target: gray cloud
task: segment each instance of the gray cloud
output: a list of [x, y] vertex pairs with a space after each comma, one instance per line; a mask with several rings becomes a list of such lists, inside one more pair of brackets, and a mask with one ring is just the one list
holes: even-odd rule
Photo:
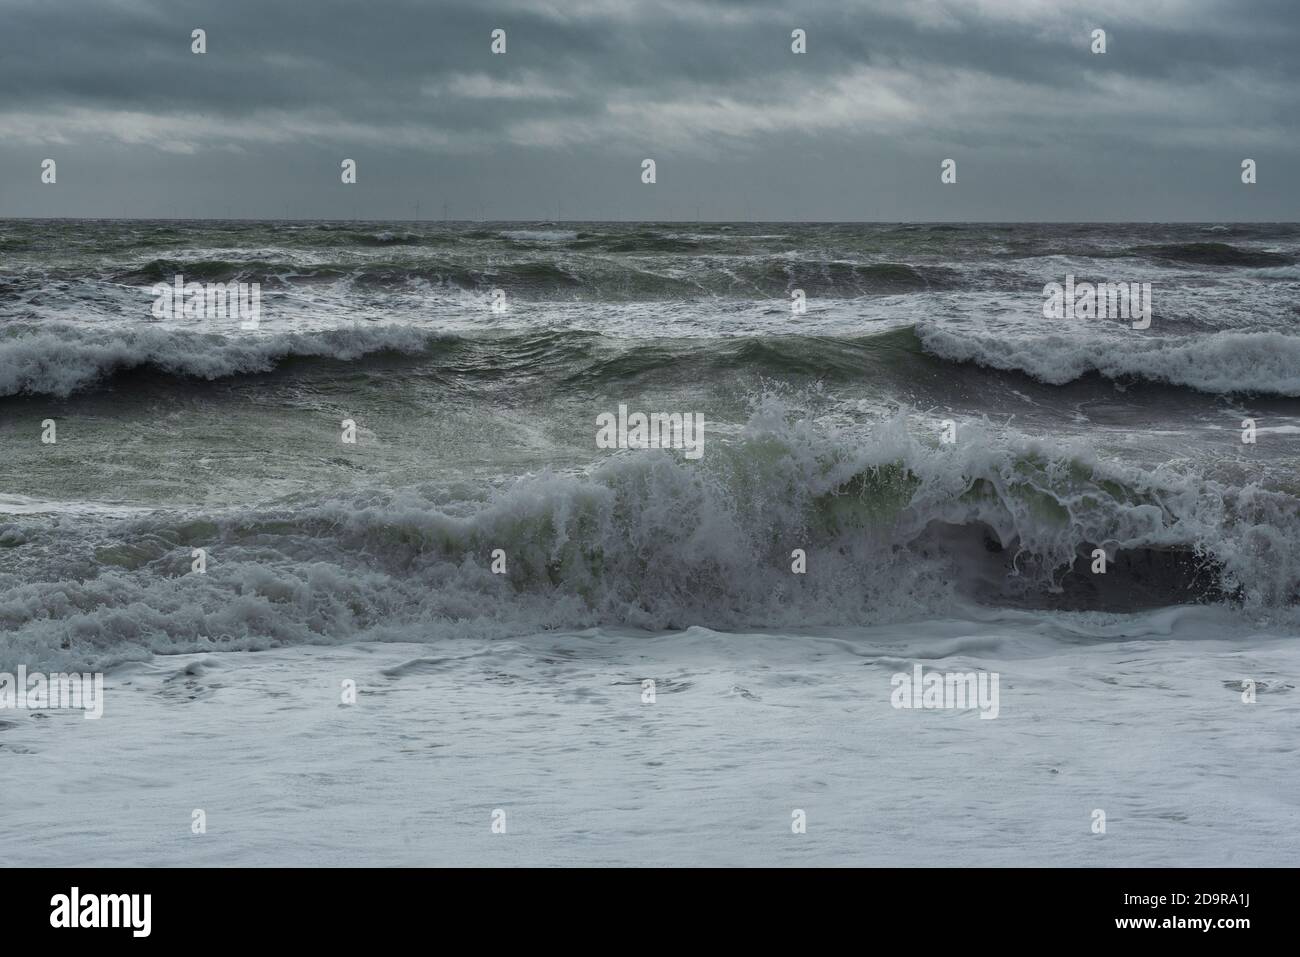
[[[445, 201], [457, 217], [539, 218], [688, 217], [800, 219], [1296, 219], [1299, 7], [1281, 0], [1239, 3], [1192, 0], [1045, 2], [1038, 0], [946, 0], [778, 3], [771, 0], [382, 0], [378, 2], [229, 0], [68, 0], [60, 4], [7, 0], [0, 5], [0, 215], [362, 216], [387, 219], [439, 213]], [[1260, 183], [1243, 188], [1236, 172], [1246, 155], [1260, 162]], [[359, 161], [359, 183], [343, 188], [337, 173], [344, 156]], [[60, 162], [57, 186], [39, 184], [39, 163], [46, 155]], [[958, 185], [941, 187], [938, 163], [950, 155], [958, 161]], [[488, 34], [497, 26], [508, 31], [508, 54], [491, 55]], [[1093, 27], [1108, 31], [1108, 53], [1096, 57], [1087, 48]], [[659, 183], [640, 184], [640, 161], [649, 156], [659, 163]], [[208, 54], [190, 54], [190, 30], [207, 30]], [[808, 53], [790, 53], [790, 30], [807, 30]]]

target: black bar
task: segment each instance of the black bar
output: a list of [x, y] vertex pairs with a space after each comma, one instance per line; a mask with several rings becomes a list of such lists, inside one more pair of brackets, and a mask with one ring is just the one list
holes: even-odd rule
[[[1288, 941], [1292, 936], [1295, 871], [1283, 869], [988, 869], [673, 870], [651, 871], [424, 869], [203, 869], [152, 870], [86, 869], [0, 870], [7, 950], [36, 938], [53, 944], [75, 932], [81, 944], [92, 940], [212, 946], [228, 943], [367, 944], [444, 934], [450, 946], [467, 933], [474, 942], [500, 941], [503, 935], [528, 935], [536, 944], [557, 932], [573, 939], [609, 934], [656, 949], [675, 937], [685, 943], [694, 925], [737, 941], [784, 931], [798, 935], [842, 930], [860, 941], [963, 947], [1018, 941], [1050, 946], [1102, 939], [1181, 947], [1207, 942], [1218, 948]], [[52, 927], [59, 894], [70, 899], [75, 886], [86, 917], [86, 898], [101, 895], [150, 895], [148, 935], [135, 936], [144, 912], [123, 910], [120, 927]]]

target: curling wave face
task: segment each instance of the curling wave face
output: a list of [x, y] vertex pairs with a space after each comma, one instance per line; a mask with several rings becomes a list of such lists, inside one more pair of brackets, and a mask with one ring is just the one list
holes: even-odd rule
[[[845, 626], [937, 614], [961, 601], [1022, 607], [1127, 610], [1184, 602], [1221, 601], [1284, 616], [1295, 601], [1300, 524], [1294, 497], [1257, 488], [1236, 490], [1178, 474], [1149, 475], [1099, 462], [1086, 452], [994, 430], [951, 446], [919, 439], [902, 415], [852, 434], [793, 420], [779, 399], [762, 400], [748, 423], [695, 464], [667, 450], [626, 451], [584, 471], [527, 474], [490, 493], [437, 484], [225, 509], [98, 513], [29, 501], [0, 521], [0, 622], [9, 656], [88, 668], [157, 652], [371, 639], [434, 640], [449, 633], [524, 634], [550, 628], [616, 624], [647, 629]], [[1098, 547], [1108, 555], [1110, 579], [1087, 573]], [[194, 548], [208, 550], [207, 574], [192, 573]], [[791, 574], [798, 548], [815, 574]], [[505, 553], [505, 575], [491, 570], [496, 548]]]

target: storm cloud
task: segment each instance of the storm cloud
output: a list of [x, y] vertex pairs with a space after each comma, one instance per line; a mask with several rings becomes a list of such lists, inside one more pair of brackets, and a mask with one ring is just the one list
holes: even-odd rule
[[[0, 215], [369, 218], [871, 220], [1295, 220], [1297, 215], [1300, 7], [1293, 2], [969, 0], [808, 0], [463, 0], [347, 2], [340, 0], [0, 0]], [[957, 163], [957, 184], [940, 183], [940, 163], [950, 157]], [[1258, 162], [1258, 184], [1241, 184], [1242, 159]], [[339, 182], [344, 157], [359, 164], [356, 185]], [[44, 158], [58, 162], [57, 184], [40, 183]], [[191, 30], [206, 30], [207, 53], [191, 53]], [[657, 161], [657, 183], [640, 182], [644, 158]], [[791, 52], [794, 29], [807, 31], [807, 53]], [[494, 29], [506, 30], [506, 54], [489, 49]], [[1107, 52], [1090, 51], [1094, 29], [1106, 30]]]

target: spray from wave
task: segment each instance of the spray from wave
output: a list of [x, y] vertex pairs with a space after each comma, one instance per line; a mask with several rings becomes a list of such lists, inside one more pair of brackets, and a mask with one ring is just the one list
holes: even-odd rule
[[[493, 494], [420, 487], [185, 515], [163, 509], [143, 516], [47, 516], [30, 509], [1, 526], [0, 620], [11, 659], [90, 668], [161, 652], [363, 640], [435, 640], [446, 634], [504, 635], [600, 624], [665, 630], [697, 623], [719, 628], [861, 625], [938, 613], [958, 600], [1057, 608], [1141, 607], [1223, 599], [1262, 611], [1285, 609], [1297, 599], [1294, 569], [1300, 566], [1300, 521], [1293, 498], [1255, 488], [1233, 491], [1208, 481], [1102, 465], [1087, 453], [991, 430], [952, 447], [917, 439], [902, 416], [878, 423], [868, 434], [846, 435], [793, 419], [779, 400], [762, 399], [742, 434], [716, 444], [699, 464], [658, 450], [618, 454], [584, 472], [528, 474]], [[1096, 548], [1113, 564], [1110, 578], [1087, 573]], [[207, 574], [190, 571], [193, 548], [209, 551]], [[506, 575], [490, 571], [496, 549], [505, 553]], [[797, 549], [816, 574], [794, 574]]]

